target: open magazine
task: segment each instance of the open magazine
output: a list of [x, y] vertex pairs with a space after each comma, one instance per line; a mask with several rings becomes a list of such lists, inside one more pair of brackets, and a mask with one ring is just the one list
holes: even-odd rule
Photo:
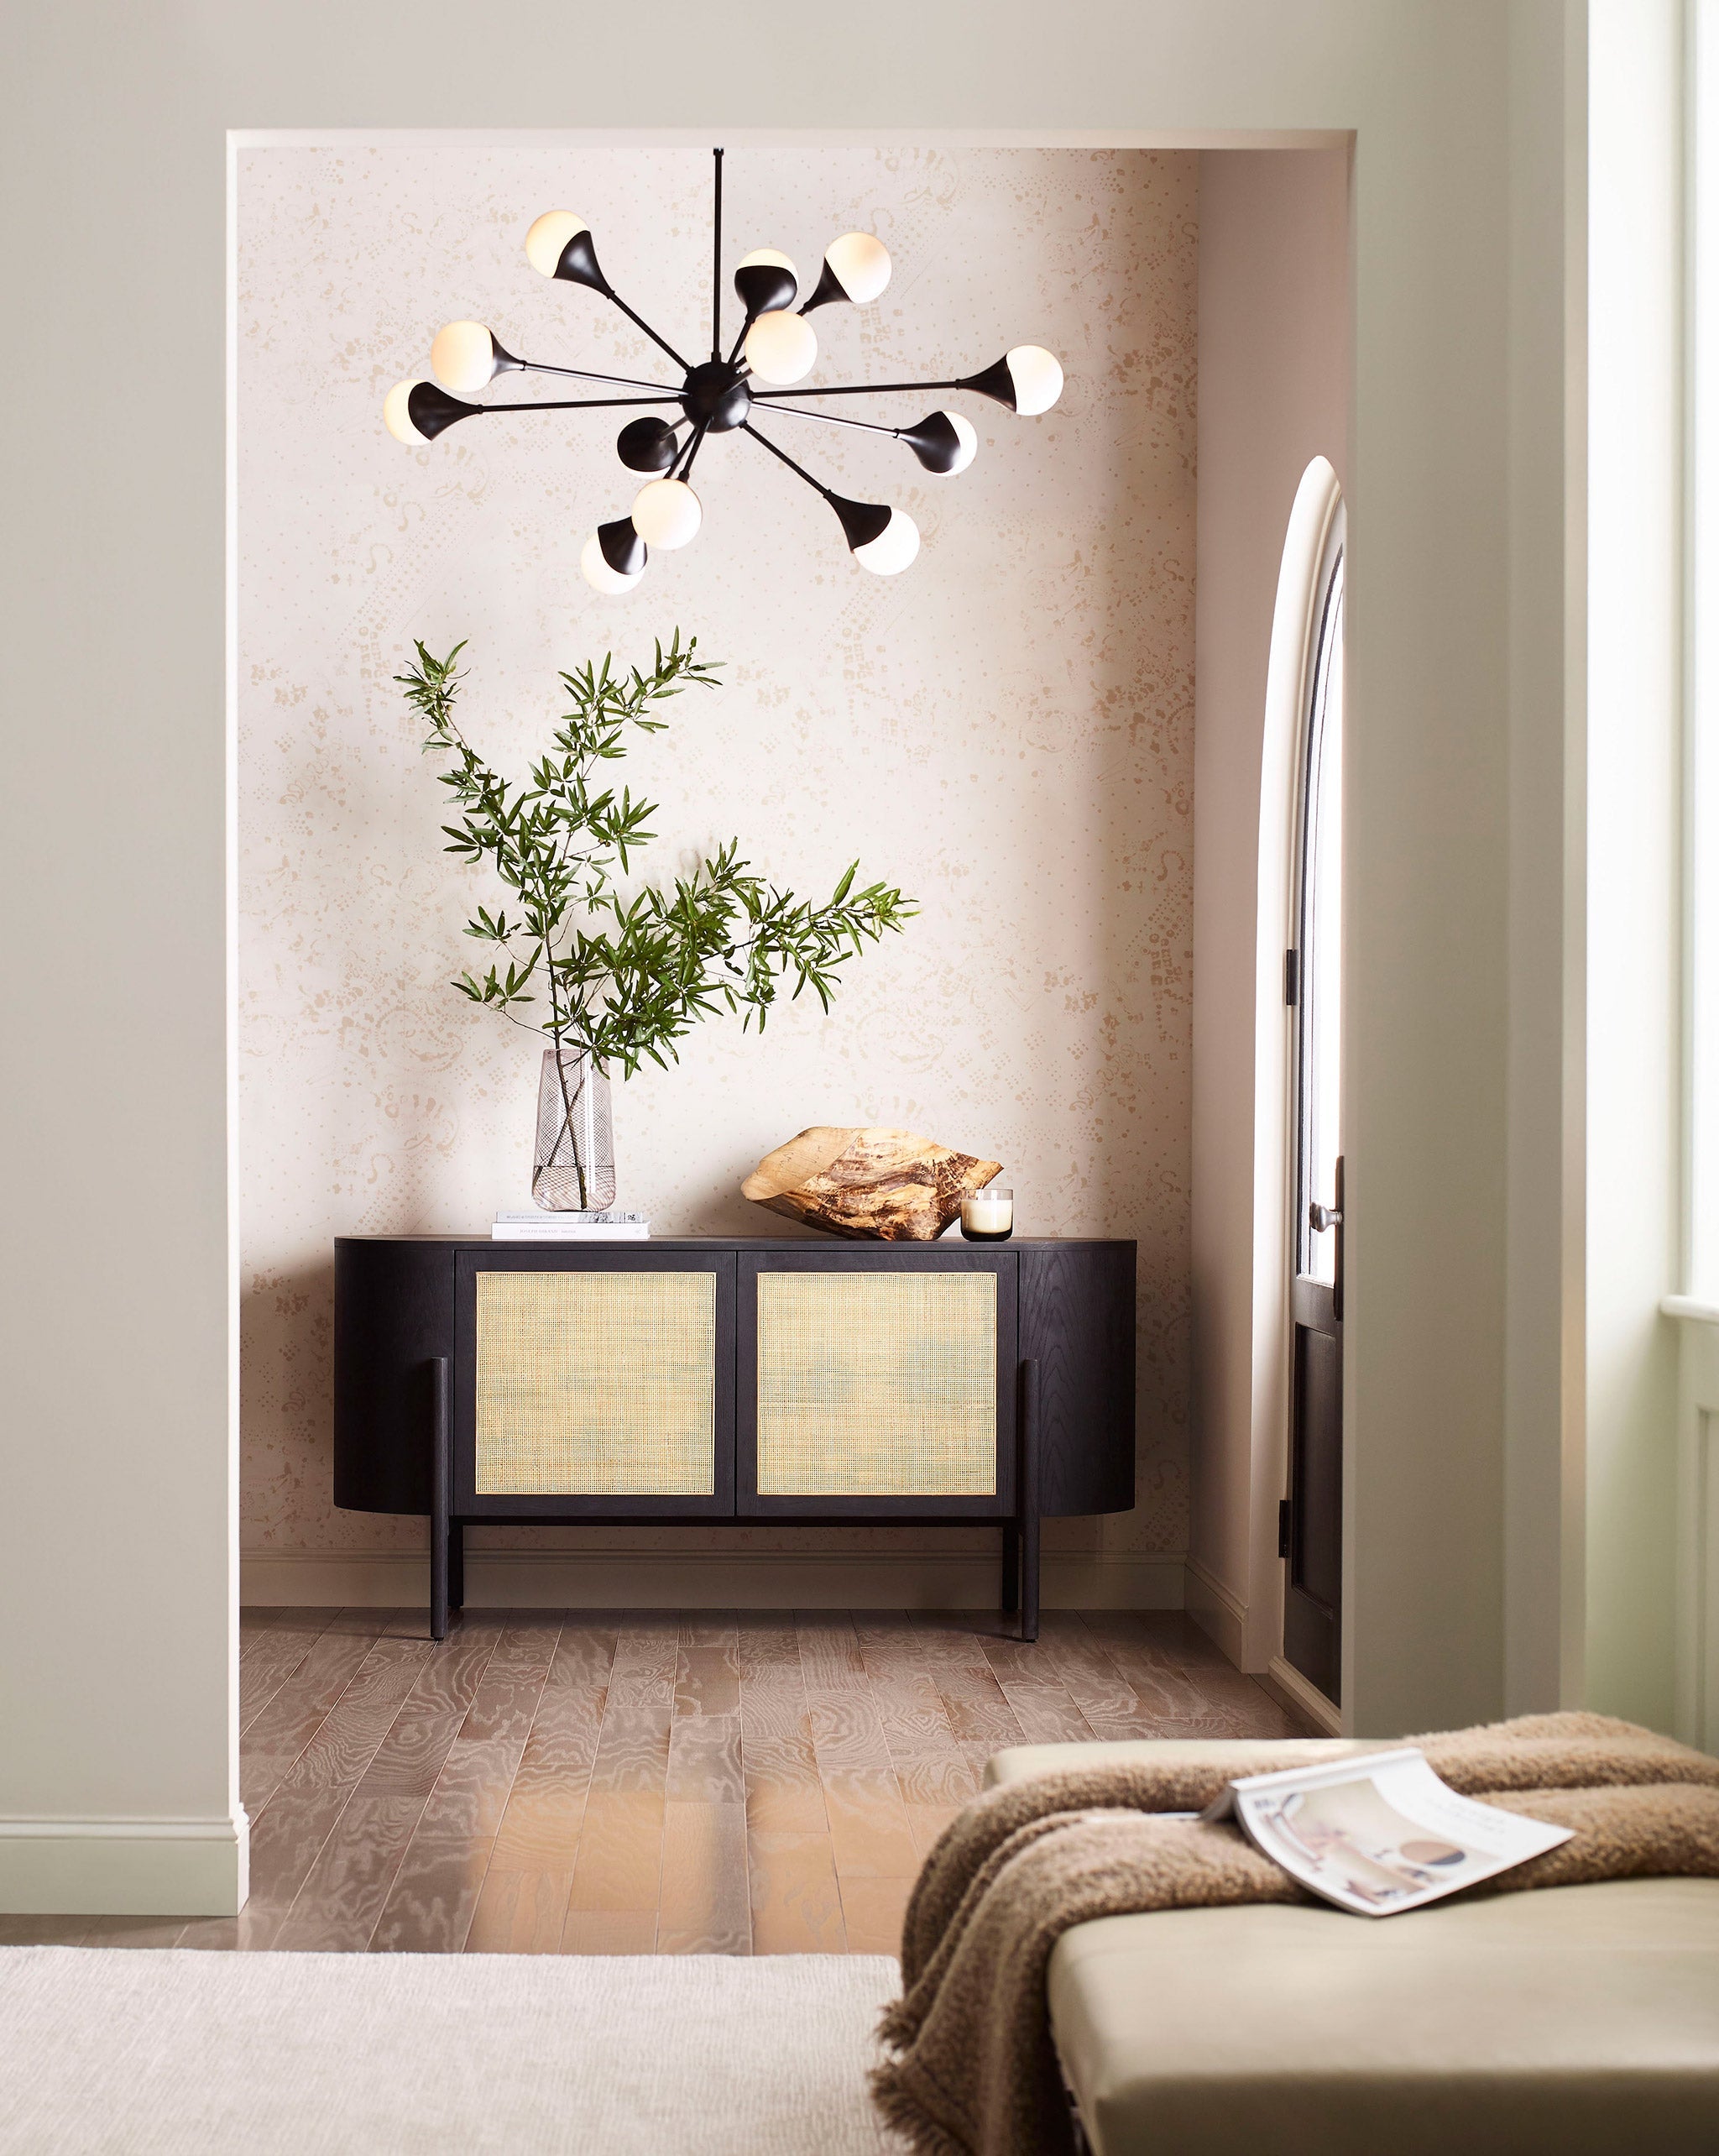
[[1570, 1839], [1573, 1829], [1533, 1820], [1461, 1796], [1440, 1780], [1419, 1749], [1353, 1755], [1325, 1764], [1235, 1780], [1200, 1817], [1210, 1822], [1234, 1818], [1256, 1846], [1313, 1892], [1347, 1911], [1377, 1917], [1416, 1907], [1521, 1864]]

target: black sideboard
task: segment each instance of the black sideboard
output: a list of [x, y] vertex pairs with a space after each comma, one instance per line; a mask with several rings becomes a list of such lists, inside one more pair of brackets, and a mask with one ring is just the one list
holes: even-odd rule
[[1037, 1636], [1040, 1519], [1126, 1510], [1134, 1502], [1136, 1246], [1131, 1242], [1024, 1238], [1000, 1244], [683, 1238], [620, 1243], [521, 1243], [455, 1237], [340, 1238], [336, 1243], [334, 1499], [342, 1509], [428, 1515], [431, 1526], [431, 1633], [440, 1639], [463, 1598], [463, 1528], [469, 1524], [787, 1520], [807, 1524], [973, 1524], [1001, 1528], [1001, 1606]]

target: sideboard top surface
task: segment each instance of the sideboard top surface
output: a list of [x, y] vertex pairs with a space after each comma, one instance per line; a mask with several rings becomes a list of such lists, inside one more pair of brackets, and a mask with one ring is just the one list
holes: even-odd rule
[[939, 1248], [1002, 1250], [1023, 1248], [1061, 1248], [1134, 1247], [1133, 1238], [1016, 1236], [1003, 1243], [968, 1243], [955, 1232], [932, 1241], [812, 1235], [781, 1238], [749, 1235], [631, 1238], [493, 1238], [488, 1234], [416, 1233], [346, 1235], [335, 1238], [336, 1243], [405, 1243], [444, 1245], [452, 1248], [615, 1248], [635, 1246], [673, 1249], [805, 1250], [810, 1248], [852, 1249], [864, 1246], [883, 1249], [924, 1250]]

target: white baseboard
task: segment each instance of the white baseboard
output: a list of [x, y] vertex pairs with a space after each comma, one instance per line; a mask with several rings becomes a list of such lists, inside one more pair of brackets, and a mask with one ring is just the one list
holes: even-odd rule
[[1336, 1737], [1344, 1735], [1340, 1709], [1280, 1656], [1272, 1656], [1266, 1673], [1272, 1684], [1285, 1695], [1289, 1702], [1330, 1736]]
[[1189, 1616], [1238, 1668], [1244, 1668], [1247, 1613], [1246, 1604], [1199, 1560], [1190, 1556], [1186, 1562], [1185, 1607]]
[[0, 1910], [11, 1914], [232, 1916], [240, 1911], [248, 1896], [248, 1824], [242, 1809], [235, 1816], [201, 1818], [0, 1818]]
[[[991, 1554], [776, 1553], [473, 1551], [466, 1561], [466, 1600], [472, 1608], [704, 1609], [985, 1609], [998, 1604], [999, 1560]], [[332, 1555], [258, 1553], [242, 1559], [241, 1599], [249, 1607], [412, 1607], [428, 1604], [428, 1558], [415, 1553]], [[1049, 1608], [1166, 1609], [1183, 1607], [1184, 1562], [1183, 1554], [1046, 1553], [1042, 1562], [1042, 1601]]]

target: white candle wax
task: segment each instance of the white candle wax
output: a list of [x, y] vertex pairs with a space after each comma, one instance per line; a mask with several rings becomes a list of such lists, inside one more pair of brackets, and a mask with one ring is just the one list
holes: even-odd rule
[[1001, 1233], [1012, 1228], [1012, 1199], [988, 1196], [982, 1193], [963, 1198], [961, 1210], [962, 1225], [969, 1231], [983, 1233]]

